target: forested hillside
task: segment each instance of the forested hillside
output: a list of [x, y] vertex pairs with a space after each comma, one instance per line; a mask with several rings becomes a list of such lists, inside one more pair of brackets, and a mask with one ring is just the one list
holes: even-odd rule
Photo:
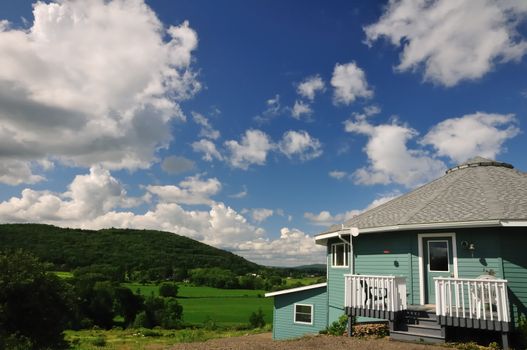
[[217, 267], [229, 270], [237, 274], [243, 274], [256, 271], [262, 267], [230, 252], [215, 248], [183, 236], [171, 233], [151, 230], [107, 229], [97, 231], [62, 228], [49, 225], [35, 224], [2, 224], [0, 228], [0, 250], [22, 249], [32, 253], [44, 261], [52, 263], [57, 270], [71, 270], [81, 267], [103, 264], [121, 268], [128, 273], [140, 271], [156, 275], [166, 275], [180, 269], [186, 270], [201, 267]]

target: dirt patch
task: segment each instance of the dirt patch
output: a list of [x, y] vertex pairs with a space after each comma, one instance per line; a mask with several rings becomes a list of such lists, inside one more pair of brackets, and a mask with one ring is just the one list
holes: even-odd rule
[[178, 344], [169, 348], [172, 350], [221, 350], [227, 349], [238, 350], [250, 349], [263, 350], [283, 350], [296, 349], [319, 350], [356, 349], [377, 350], [445, 350], [444, 347], [429, 345], [418, 344], [389, 341], [389, 338], [377, 339], [370, 339], [347, 337], [337, 337], [321, 335], [313, 336], [308, 336], [295, 340], [273, 341], [270, 332], [261, 334], [210, 340], [202, 343], [186, 343]]

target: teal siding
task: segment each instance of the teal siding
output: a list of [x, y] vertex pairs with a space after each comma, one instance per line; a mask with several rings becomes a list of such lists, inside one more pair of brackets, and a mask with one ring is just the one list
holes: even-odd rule
[[527, 245], [527, 232], [524, 228], [511, 230], [507, 235], [503, 235], [501, 239], [503, 255], [503, 270], [504, 278], [508, 280], [509, 292], [509, 300], [514, 320], [517, 322], [519, 315], [527, 316], [527, 252], [525, 252]]
[[[327, 327], [327, 296], [326, 287], [321, 287], [313, 289], [297, 292], [280, 295], [274, 297], [273, 335], [273, 339], [290, 339], [300, 337], [306, 334], [315, 334]], [[313, 325], [300, 324], [294, 323], [294, 303], [307, 304], [313, 304]]]
[[[417, 233], [391, 233], [389, 234], [366, 234], [353, 238], [354, 273], [361, 274], [403, 276], [407, 278], [408, 303], [419, 303], [419, 278], [417, 248]], [[331, 266], [331, 244], [340, 242], [340, 240], [329, 240], [327, 252], [328, 274], [328, 325], [338, 319], [344, 312], [344, 275], [352, 273], [350, 268], [335, 268]], [[368, 321], [362, 319], [358, 321]]]
[[415, 235], [406, 233], [402, 234], [381, 235], [373, 234], [360, 236], [354, 240], [353, 244], [355, 259], [355, 273], [360, 274], [405, 276], [407, 283], [407, 292], [411, 295], [412, 282], [413, 275], [411, 271], [412, 267], [411, 251], [412, 249], [412, 239], [417, 239]]
[[[475, 278], [486, 273], [491, 272], [495, 273], [496, 277], [503, 278], [503, 272], [501, 254], [502, 254], [499, 242], [501, 234], [497, 230], [487, 229], [475, 229], [459, 230], [456, 235], [457, 242], [458, 264], [458, 274], [460, 278]], [[467, 250], [460, 247], [463, 241], [474, 244], [476, 248], [473, 255]]]
[[[491, 270], [498, 277], [508, 280], [509, 294], [509, 300], [511, 308], [513, 321], [517, 321], [519, 314], [527, 315], [527, 253], [524, 251], [527, 246], [527, 231], [523, 228], [488, 228], [486, 229], [474, 229], [460, 230], [457, 235], [458, 251], [458, 271], [460, 277], [474, 278]], [[472, 258], [471, 253], [461, 248], [461, 241], [466, 241], [470, 243], [474, 243], [476, 248]]]
[[[413, 264], [414, 261], [412, 252], [414, 246], [413, 241], [417, 241], [417, 235], [409, 233], [396, 234], [372, 234], [360, 236], [353, 240], [353, 246], [355, 258], [355, 273], [365, 275], [389, 275], [406, 277], [408, 303], [413, 304], [414, 274], [412, 268], [419, 266]], [[370, 319], [360, 319], [359, 322], [364, 321], [370, 321]], [[417, 297], [420, 292], [417, 288]], [[417, 272], [417, 281], [418, 279], [418, 270]], [[417, 249], [416, 243], [414, 248]]]

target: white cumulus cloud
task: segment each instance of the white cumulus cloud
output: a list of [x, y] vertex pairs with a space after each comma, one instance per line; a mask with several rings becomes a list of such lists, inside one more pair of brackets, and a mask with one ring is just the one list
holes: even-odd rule
[[296, 100], [293, 106], [291, 113], [292, 117], [299, 120], [301, 119], [303, 115], [310, 117], [309, 116], [314, 112], [309, 104], [302, 101]]
[[272, 209], [264, 208], [256, 208], [251, 210], [252, 217], [254, 221], [260, 223], [264, 221], [270, 217], [275, 213]]
[[344, 223], [344, 222], [365, 211], [371, 209], [387, 202], [399, 196], [399, 193], [394, 193], [386, 195], [377, 198], [369, 204], [366, 208], [362, 209], [355, 209], [351, 210], [341, 213], [333, 215], [327, 210], [322, 211], [317, 214], [309, 212], [304, 213], [304, 217], [314, 225], [328, 227], [334, 224]]
[[218, 139], [220, 137], [220, 133], [218, 130], [214, 129], [207, 118], [201, 114], [196, 112], [192, 112], [193, 119], [195, 123], [196, 123], [202, 127], [200, 131], [198, 136], [208, 138], [214, 140]]
[[261, 238], [239, 244], [238, 248], [238, 252], [243, 255], [254, 261], [263, 263], [271, 261], [276, 265], [289, 266], [295, 266], [316, 263], [325, 263], [324, 257], [325, 247], [320, 246], [315, 244], [313, 237], [312, 237], [300, 230], [285, 227], [280, 230], [280, 237], [277, 239]]
[[301, 96], [311, 101], [313, 101], [317, 92], [323, 92], [325, 89], [325, 85], [323, 79], [319, 75], [315, 75], [307, 78], [303, 81], [297, 86], [297, 93]]
[[346, 120], [345, 125], [346, 132], [368, 135], [368, 141], [364, 149], [368, 157], [368, 166], [356, 170], [353, 174], [354, 182], [367, 185], [396, 183], [411, 187], [427, 182], [440, 176], [446, 167], [443, 162], [429, 155], [423, 150], [408, 148], [407, 143], [418, 135], [417, 131], [405, 125], [400, 125], [395, 122], [388, 124], [372, 125], [364, 117], [356, 120]]
[[37, 2], [33, 7], [34, 21], [27, 30], [13, 29], [4, 21], [0, 33], [0, 152], [0, 164], [9, 159], [18, 159], [16, 166], [22, 170], [16, 181], [4, 166], [0, 167], [0, 181], [10, 184], [39, 181], [39, 177], [30, 172], [33, 163], [51, 158], [64, 164], [90, 167], [99, 163], [110, 169], [131, 169], [148, 167], [155, 159], [156, 149], [168, 146], [171, 139], [169, 124], [174, 119], [185, 120], [178, 103], [193, 96], [201, 87], [191, 67], [192, 53], [197, 47], [197, 35], [187, 22], [165, 28], [156, 15], [142, 0], [102, 1], [104, 0], [83, 1]]
[[209, 205], [213, 202], [210, 197], [220, 192], [222, 186], [219, 180], [215, 178], [211, 178], [203, 180], [200, 175], [197, 175], [188, 177], [179, 183], [179, 186], [171, 185], [150, 185], [145, 188], [152, 194], [158, 195], [159, 200], [165, 203], [172, 203], [192, 205], [198, 205], [200, 204]]
[[422, 139], [421, 143], [432, 145], [439, 155], [448, 157], [454, 161], [459, 163], [463, 162], [472, 157], [479, 156], [495, 159], [497, 155], [503, 151], [503, 145], [505, 141], [516, 136], [521, 131], [516, 125], [516, 118], [511, 114], [495, 114], [479, 112], [473, 114], [465, 115], [461, 117], [447, 119], [434, 126]]
[[297, 131], [290, 130], [285, 133], [284, 134], [278, 146], [280, 151], [289, 158], [296, 156], [303, 160], [310, 160], [319, 157], [323, 153], [321, 144], [319, 140], [313, 137], [303, 130]]
[[396, 68], [401, 71], [424, 69], [424, 79], [445, 86], [453, 86], [464, 80], [473, 80], [481, 77], [494, 68], [496, 64], [520, 60], [527, 51], [527, 42], [518, 34], [517, 27], [527, 16], [527, 3], [522, 0], [500, 1], [476, 0], [459, 1], [443, 0], [428, 1], [422, 0], [409, 0], [395, 1], [391, 0], [379, 21], [364, 28], [369, 45], [383, 36], [395, 46], [401, 47], [400, 63]]
[[342, 179], [347, 176], [347, 173], [343, 171], [335, 170], [328, 172], [328, 174], [329, 176], [338, 180]]
[[264, 165], [266, 161], [268, 153], [274, 148], [272, 141], [267, 134], [260, 130], [250, 129], [245, 132], [240, 142], [233, 140], [226, 141], [225, 146], [230, 152], [228, 160], [233, 167], [247, 170], [251, 164]]
[[223, 157], [217, 149], [215, 144], [211, 141], [206, 139], [202, 139], [192, 143], [192, 147], [195, 152], [202, 153], [202, 159], [209, 162], [214, 159], [223, 160]]
[[332, 75], [331, 84], [334, 89], [334, 100], [335, 104], [351, 105], [356, 99], [361, 98], [367, 99], [373, 97], [373, 90], [371, 90], [366, 79], [366, 76], [363, 70], [354, 62], [352, 62], [345, 64], [336, 64]]

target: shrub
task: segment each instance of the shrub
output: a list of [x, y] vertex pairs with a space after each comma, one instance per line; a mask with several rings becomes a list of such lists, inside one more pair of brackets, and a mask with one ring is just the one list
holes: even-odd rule
[[333, 322], [327, 329], [327, 334], [337, 336], [342, 336], [346, 331], [347, 327], [348, 317], [345, 315], [341, 315], [338, 320]]
[[133, 325], [134, 328], [148, 328], [153, 327], [150, 325], [145, 311], [143, 311], [136, 315]]
[[258, 312], [254, 312], [250, 315], [249, 319], [249, 323], [252, 329], [253, 328], [261, 328], [265, 326], [265, 322], [264, 315], [260, 307], [258, 310]]
[[215, 320], [213, 319], [209, 316], [207, 316], [204, 321], [203, 324], [204, 328], [207, 330], [216, 330], [218, 327]]
[[99, 336], [92, 340], [92, 345], [93, 345], [97, 347], [105, 347], [106, 345], [106, 338], [103, 336]]
[[518, 323], [516, 329], [516, 333], [518, 345], [522, 348], [527, 348], [527, 319], [525, 315], [521, 315], [518, 320]]
[[458, 343], [456, 344], [456, 348], [460, 350], [480, 350], [481, 348], [477, 343], [473, 342], [467, 342], [465, 343]]
[[178, 292], [178, 286], [172, 283], [162, 283], [160, 287], [159, 288], [159, 295], [163, 297], [176, 297]]
[[158, 331], [154, 330], [147, 329], [143, 329], [142, 332], [141, 332], [144, 337], [158, 337], [162, 336], [162, 333]]
[[0, 335], [0, 349], [21, 350], [29, 350], [33, 349], [33, 345], [31, 341], [27, 338], [22, 336], [14, 336], [16, 335], [4, 336]]

